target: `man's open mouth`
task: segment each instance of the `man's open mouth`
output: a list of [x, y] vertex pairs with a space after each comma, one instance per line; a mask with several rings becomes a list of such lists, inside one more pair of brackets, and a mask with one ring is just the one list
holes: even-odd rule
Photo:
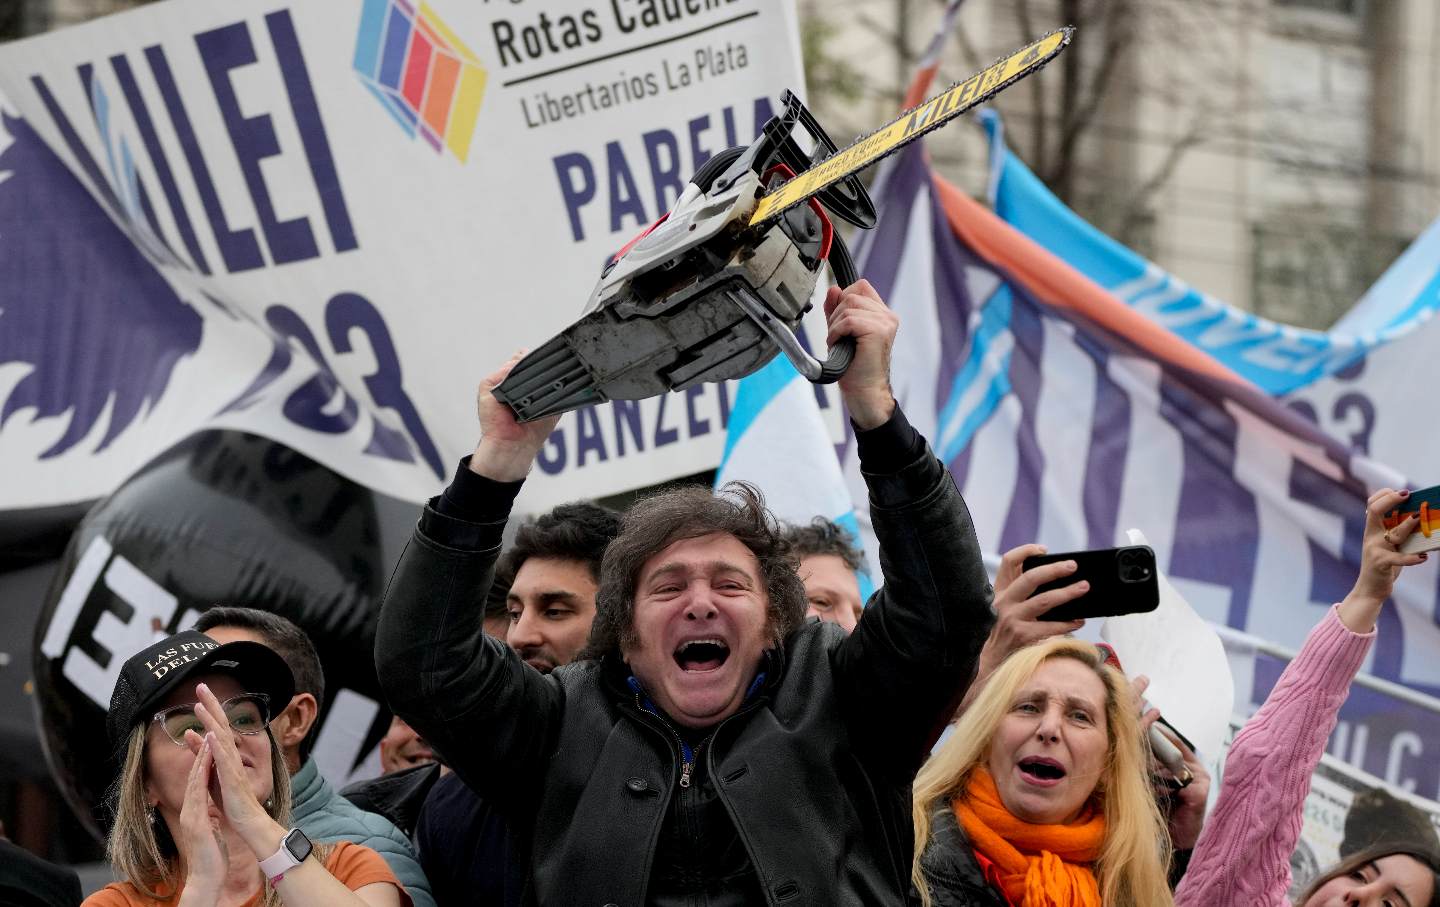
[[1066, 776], [1066, 770], [1056, 760], [1040, 757], [1030, 757], [1019, 761], [1018, 767], [1022, 774], [1036, 783], [1047, 785], [1057, 782]]
[[682, 670], [689, 672], [704, 672], [718, 669], [725, 663], [730, 655], [728, 645], [720, 638], [704, 638], [686, 641], [676, 648], [674, 656], [676, 662]]

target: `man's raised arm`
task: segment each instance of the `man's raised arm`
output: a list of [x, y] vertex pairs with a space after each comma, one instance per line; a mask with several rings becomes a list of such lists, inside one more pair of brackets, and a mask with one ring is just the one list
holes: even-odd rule
[[503, 809], [511, 805], [510, 796], [537, 791], [517, 775], [544, 764], [542, 755], [551, 747], [561, 705], [559, 685], [530, 668], [501, 641], [483, 634], [484, 603], [499, 555], [503, 530], [516, 494], [558, 417], [522, 424], [491, 393], [519, 359], [520, 353], [480, 384], [476, 400], [482, 436], [474, 454], [464, 461], [446, 492], [429, 502], [392, 578], [381, 610], [376, 637], [376, 663], [380, 684], [392, 709], [413, 726], [478, 794]]
[[884, 582], [855, 629], [835, 655], [842, 695], [857, 740], [875, 741], [874, 757], [902, 775], [914, 775], [970, 680], [993, 621], [990, 586], [967, 508], [948, 472], [894, 402], [889, 379], [889, 358], [899, 321], [865, 280], [841, 291], [832, 290], [826, 301], [831, 340], [847, 335], [857, 338], [855, 362], [839, 384], [856, 431], [857, 453], [869, 493], [873, 527], [880, 545], [880, 566]]

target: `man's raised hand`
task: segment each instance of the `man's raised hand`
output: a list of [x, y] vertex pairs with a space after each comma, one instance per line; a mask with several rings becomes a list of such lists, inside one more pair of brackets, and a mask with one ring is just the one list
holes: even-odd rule
[[519, 481], [527, 475], [537, 455], [559, 420], [560, 415], [548, 416], [526, 423], [519, 422], [510, 408], [495, 398], [493, 391], [527, 352], [521, 349], [497, 370], [480, 382], [477, 392], [477, 411], [480, 425], [481, 437], [470, 463], [470, 469], [479, 475], [498, 481]]
[[844, 288], [830, 287], [824, 305], [828, 328], [827, 344], [833, 347], [843, 337], [853, 337], [856, 345], [855, 358], [838, 384], [851, 418], [858, 429], [865, 430], [884, 424], [893, 413], [895, 402], [889, 379], [890, 358], [899, 322], [898, 316], [888, 308], [868, 281], [862, 279]]

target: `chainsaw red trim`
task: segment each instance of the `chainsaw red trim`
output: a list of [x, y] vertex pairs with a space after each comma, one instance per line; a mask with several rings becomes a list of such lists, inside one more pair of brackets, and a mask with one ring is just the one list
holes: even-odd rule
[[666, 213], [627, 243], [614, 255], [613, 260], [618, 261], [622, 258], [641, 240], [648, 235], [661, 224], [668, 219], [670, 211]]
[[[822, 260], [827, 260], [831, 249], [834, 233], [833, 225], [816, 197], [812, 196], [807, 200], [807, 204], [816, 212], [822, 222], [822, 234], [821, 247], [818, 258]], [[784, 163], [778, 163], [771, 166], [762, 177], [762, 184], [768, 185], [771, 177], [778, 174], [788, 180], [793, 179], [796, 175], [794, 171]]]

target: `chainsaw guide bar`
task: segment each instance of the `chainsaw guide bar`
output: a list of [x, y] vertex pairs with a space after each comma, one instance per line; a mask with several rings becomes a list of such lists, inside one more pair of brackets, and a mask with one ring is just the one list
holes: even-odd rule
[[1058, 55], [1071, 40], [1073, 27], [1064, 27], [1053, 32], [906, 112], [792, 179], [760, 199], [750, 221], [752, 227], [782, 214], [832, 185], [860, 171], [989, 99], [1018, 80], [1037, 71]]

